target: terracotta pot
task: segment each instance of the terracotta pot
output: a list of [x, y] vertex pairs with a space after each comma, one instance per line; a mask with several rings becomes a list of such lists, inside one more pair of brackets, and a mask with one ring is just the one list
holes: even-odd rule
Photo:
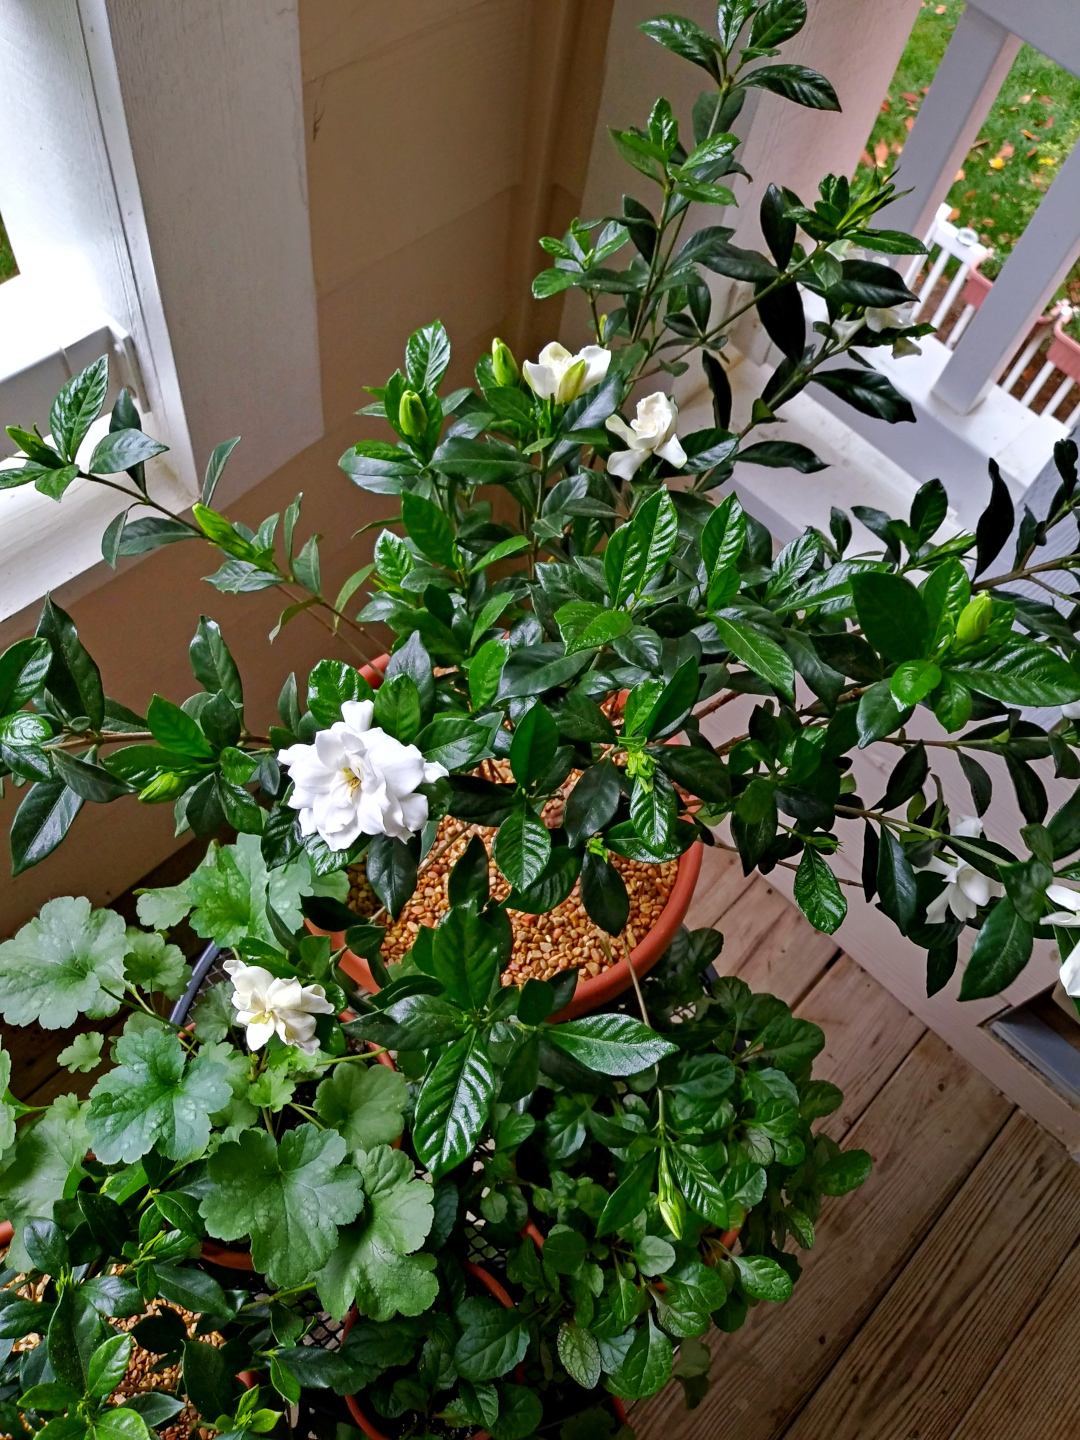
[[[551, 1017], [553, 1023], [568, 1020], [597, 1010], [632, 987], [630, 964], [639, 979], [652, 968], [671, 943], [687, 912], [700, 872], [703, 844], [698, 840], [679, 859], [676, 880], [658, 922], [630, 953], [629, 961], [624, 957], [595, 977], [580, 977], [574, 997], [568, 1006]], [[379, 988], [365, 959], [346, 949], [338, 962], [347, 975], [370, 993], [377, 993]], [[360, 670], [361, 675], [376, 689], [380, 685], [390, 656], [384, 654]], [[337, 932], [332, 937], [335, 948], [344, 946], [344, 932]], [[307, 921], [308, 928], [318, 934], [317, 928]]]

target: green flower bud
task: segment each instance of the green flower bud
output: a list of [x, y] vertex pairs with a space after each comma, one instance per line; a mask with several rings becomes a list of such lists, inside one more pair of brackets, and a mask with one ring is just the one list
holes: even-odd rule
[[509, 347], [497, 336], [492, 342], [491, 352], [492, 356], [492, 366], [496, 382], [500, 387], [509, 387], [516, 386], [520, 375], [520, 371], [514, 356]]
[[588, 365], [585, 359], [578, 359], [567, 369], [559, 381], [555, 396], [556, 402], [562, 404], [569, 403], [578, 397], [586, 387], [586, 381], [588, 373]]
[[428, 427], [428, 415], [423, 401], [418, 393], [411, 389], [404, 392], [400, 400], [398, 419], [400, 429], [405, 436], [411, 439], [419, 439], [425, 435]]
[[686, 1216], [686, 1207], [682, 1195], [676, 1188], [669, 1168], [666, 1151], [661, 1150], [659, 1158], [658, 1177], [658, 1204], [661, 1215], [675, 1239], [682, 1239]]
[[958, 618], [956, 631], [957, 639], [963, 644], [974, 644], [985, 636], [989, 628], [993, 603], [991, 595], [984, 591], [969, 601]]
[[153, 778], [139, 793], [138, 798], [140, 802], [151, 804], [169, 802], [177, 799], [190, 787], [192, 777], [170, 772], [162, 772]]

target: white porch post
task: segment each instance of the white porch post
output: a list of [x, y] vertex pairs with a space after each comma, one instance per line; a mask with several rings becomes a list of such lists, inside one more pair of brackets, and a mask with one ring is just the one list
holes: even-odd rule
[[960, 341], [933, 390], [934, 395], [962, 415], [970, 412], [987, 394], [1022, 338], [1026, 335], [1080, 254], [1080, 145], [1069, 155]]
[[883, 225], [924, 236], [999, 91], [1022, 42], [1004, 26], [969, 4], [961, 17], [902, 151], [897, 178], [901, 189], [910, 191], [880, 213]]

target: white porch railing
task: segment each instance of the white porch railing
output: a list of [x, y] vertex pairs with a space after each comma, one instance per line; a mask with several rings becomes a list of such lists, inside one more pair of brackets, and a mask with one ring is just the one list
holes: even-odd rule
[[[979, 243], [974, 230], [953, 225], [948, 219], [949, 207], [944, 202], [924, 239], [929, 253], [910, 262], [904, 275], [905, 283], [919, 298], [912, 319], [930, 321], [936, 328], [936, 340], [953, 351], [995, 285], [978, 268], [993, 251]], [[1060, 420], [1070, 433], [1080, 421], [1080, 344], [1063, 330], [1075, 312], [1072, 306], [1062, 300], [1037, 319], [1027, 336], [1020, 341], [999, 387], [1031, 412]], [[949, 261], [956, 260], [956, 270], [950, 274]]]
[[[942, 217], [942, 204], [993, 103], [1023, 40], [1080, 77], [1080, 8], [1076, 0], [969, 0], [903, 148], [897, 179], [904, 194], [881, 214], [881, 224], [932, 238], [930, 266], [902, 261], [923, 303], [924, 316], [941, 326], [940, 334], [922, 340], [922, 355], [895, 361], [885, 349], [866, 353], [911, 402], [920, 423], [893, 426], [855, 414], [826, 395], [815, 398], [920, 482], [939, 476], [949, 482], [962, 525], [973, 526], [986, 500], [988, 458], [996, 458], [1016, 501], [1020, 499], [1050, 462], [1055, 441], [1065, 437], [1078, 421], [1076, 384], [1080, 377], [1080, 348], [1062, 330], [1063, 313], [1043, 316], [1049, 301], [1080, 254], [1080, 145], [1067, 158], [997, 277], [991, 284], [977, 269], [987, 250]], [[954, 273], [949, 256], [960, 262]]]

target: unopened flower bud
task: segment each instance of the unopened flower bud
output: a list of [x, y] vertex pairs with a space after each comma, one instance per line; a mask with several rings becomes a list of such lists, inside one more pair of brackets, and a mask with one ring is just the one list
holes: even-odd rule
[[511, 350], [499, 337], [493, 339], [491, 348], [493, 373], [497, 384], [501, 387], [511, 387], [517, 385], [521, 373]]
[[410, 439], [419, 439], [426, 433], [428, 426], [428, 416], [423, 400], [416, 391], [410, 389], [403, 393], [400, 401], [398, 419], [401, 432]]
[[670, 1172], [666, 1151], [661, 1150], [659, 1158], [658, 1175], [658, 1204], [661, 1215], [675, 1239], [682, 1239], [686, 1215], [686, 1207], [682, 1196], [676, 1187]]
[[190, 785], [190, 777], [170, 772], [163, 772], [155, 776], [139, 793], [138, 798], [141, 803], [164, 803], [178, 799]]
[[989, 628], [993, 601], [988, 592], [983, 592], [971, 599], [961, 612], [957, 622], [956, 636], [962, 644], [974, 644], [985, 636]]

